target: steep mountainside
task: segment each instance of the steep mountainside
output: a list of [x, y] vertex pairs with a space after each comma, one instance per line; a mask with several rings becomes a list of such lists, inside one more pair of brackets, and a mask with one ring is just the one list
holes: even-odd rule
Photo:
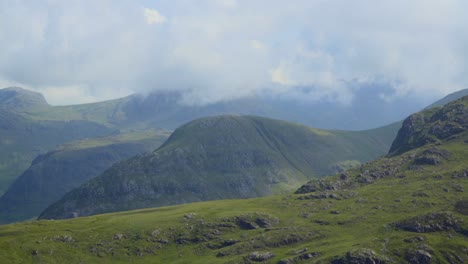
[[[4, 192], [11, 182], [24, 171], [38, 154], [42, 154], [69, 140], [108, 135], [114, 130], [127, 131], [150, 128], [173, 129], [196, 118], [218, 114], [252, 114], [294, 121], [315, 127], [326, 127], [356, 129], [376, 126], [387, 123], [391, 120], [396, 120], [419, 108], [412, 103], [406, 104], [412, 109], [404, 109], [387, 103], [383, 103], [376, 99], [377, 94], [368, 94], [366, 88], [356, 95], [356, 102], [351, 106], [341, 106], [328, 102], [316, 103], [298, 102], [297, 100], [261, 95], [201, 106], [180, 104], [184, 99], [182, 93], [162, 92], [152, 93], [146, 96], [134, 95], [119, 99], [89, 104], [66, 106], [49, 106], [41, 94], [14, 87], [0, 90], [0, 123], [4, 124], [0, 132], [0, 194]], [[390, 146], [399, 127], [395, 126], [385, 126], [386, 131], [379, 129], [380, 133], [374, 133], [375, 137], [382, 136], [379, 140]], [[64, 129], [60, 131], [59, 140], [55, 140], [56, 130], [53, 125], [65, 125], [72, 121], [78, 133], [69, 136], [70, 130]], [[448, 96], [445, 101], [461, 95], [462, 91]], [[39, 131], [47, 132], [40, 135]], [[31, 131], [26, 134], [24, 130]]]
[[80, 120], [72, 121], [39, 121], [31, 120], [13, 111], [7, 111], [0, 108], [0, 195], [4, 192], [11, 182], [27, 168], [36, 156], [53, 148], [60, 144], [73, 140], [81, 139], [114, 133], [114, 130], [92, 122]]
[[217, 199], [241, 198], [262, 196], [290, 191], [306, 180], [315, 177], [324, 175], [334, 170], [374, 159], [385, 153], [387, 146], [370, 131], [365, 133], [355, 132], [319, 130], [288, 122], [250, 116], [219, 116], [199, 119], [177, 129], [165, 144], [151, 154], [131, 159], [117, 164], [104, 173], [71, 192], [58, 202], [50, 206], [40, 217], [45, 218], [63, 218], [139, 208]]
[[0, 199], [0, 223], [5, 223], [29, 219], [37, 216], [52, 203], [60, 199], [64, 194], [93, 177], [98, 175], [115, 163], [124, 159], [153, 150], [162, 144], [169, 137], [169, 132], [165, 132], [153, 130], [144, 131], [80, 141], [65, 145], [55, 150], [39, 156], [33, 161], [31, 166], [19, 177], [15, 181]]
[[[434, 143], [429, 141], [418, 147], [408, 148], [401, 154], [389, 156], [336, 175], [307, 183], [297, 190], [295, 194], [251, 199], [214, 201], [101, 215], [60, 221], [38, 221], [4, 226], [0, 226], [0, 259], [10, 263], [84, 263], [279, 263], [331, 263], [336, 264], [359, 263], [468, 263], [468, 197], [465, 192], [468, 187], [468, 130], [466, 126], [467, 111], [463, 112], [454, 122], [464, 129]], [[427, 121], [415, 124], [412, 131], [425, 131], [437, 128], [448, 109], [468, 109], [468, 96], [445, 107], [416, 114], [428, 117]], [[406, 134], [406, 129], [402, 128], [399, 134]]]

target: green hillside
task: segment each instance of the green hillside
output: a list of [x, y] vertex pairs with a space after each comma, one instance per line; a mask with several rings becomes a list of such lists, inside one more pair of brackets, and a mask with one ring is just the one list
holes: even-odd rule
[[[298, 104], [292, 102], [266, 98], [254, 97], [202, 106], [189, 106], [180, 104], [181, 94], [166, 92], [153, 93], [146, 96], [133, 95], [113, 100], [88, 104], [65, 106], [49, 106], [41, 94], [16, 87], [0, 89], [0, 195], [6, 190], [13, 180], [26, 170], [37, 155], [45, 153], [66, 142], [79, 139], [109, 135], [118, 131], [130, 131], [150, 128], [165, 129], [173, 129], [196, 118], [218, 114], [252, 114], [290, 120], [314, 126], [334, 123], [333, 127], [345, 123], [354, 127], [366, 122], [367, 118], [349, 109], [331, 110], [329, 105], [318, 106]], [[393, 125], [370, 131], [373, 137], [387, 145], [391, 144], [397, 132], [399, 125]], [[463, 91], [445, 97], [437, 104], [442, 104], [463, 95]]]
[[64, 194], [80, 185], [91, 178], [98, 175], [115, 163], [139, 154], [151, 151], [161, 145], [171, 133], [155, 130], [142, 131], [84, 140], [69, 143], [36, 158], [25, 172], [17, 178], [6, 192], [0, 199], [0, 223], [5, 223], [30, 219], [37, 216], [52, 203], [60, 199]]
[[13, 112], [0, 109], [0, 195], [4, 192], [11, 182], [26, 169], [37, 155], [42, 154], [55, 147], [66, 142], [74, 140], [115, 133], [115, 130], [103, 126], [98, 124], [85, 121], [33, 121]]
[[[444, 113], [455, 111], [461, 114], [447, 122], [456, 124], [465, 129], [454, 134], [403, 152], [362, 165], [349, 171], [305, 184], [293, 194], [252, 199], [214, 201], [108, 214], [58, 221], [43, 220], [4, 226], [0, 226], [0, 259], [9, 263], [240, 263], [466, 263], [468, 259], [468, 197], [465, 192], [468, 187], [468, 131], [465, 124], [468, 113], [468, 96], [443, 108], [423, 112], [423, 116], [430, 116], [429, 121], [416, 124], [413, 131], [426, 131], [427, 126], [438, 127], [437, 120], [444, 125]], [[398, 145], [411, 144], [410, 140], [400, 140]], [[403, 128], [399, 133], [400, 139], [404, 133]], [[170, 147], [169, 143], [160, 149]]]
[[384, 154], [389, 147], [379, 137], [373, 136], [373, 132], [355, 132], [319, 130], [288, 122], [251, 116], [215, 116], [196, 120], [176, 129], [167, 142], [151, 154], [130, 159], [115, 165], [104, 173], [69, 193], [41, 214], [40, 218], [66, 218], [108, 212], [208, 200], [255, 197], [290, 192], [308, 179], [325, 175], [336, 170], [372, 160]]

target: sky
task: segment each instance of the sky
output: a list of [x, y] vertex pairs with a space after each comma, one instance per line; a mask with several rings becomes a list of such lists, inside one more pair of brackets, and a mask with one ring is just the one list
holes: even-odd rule
[[[367, 89], [385, 103], [403, 97], [412, 97], [429, 102], [452, 92], [468, 87], [468, 18], [465, 14], [468, 9], [468, 1], [456, 0], [292, 0], [288, 1], [262, 0], [97, 0], [24, 0], [0, 0], [0, 87], [18, 86], [42, 92], [50, 103], [56, 105], [85, 103], [117, 98], [133, 93], [148, 93], [152, 91], [180, 91], [183, 95], [182, 103], [200, 105], [261, 94], [289, 97], [312, 102], [325, 100], [351, 106], [359, 89]], [[375, 90], [382, 86], [391, 87], [383, 91]]]

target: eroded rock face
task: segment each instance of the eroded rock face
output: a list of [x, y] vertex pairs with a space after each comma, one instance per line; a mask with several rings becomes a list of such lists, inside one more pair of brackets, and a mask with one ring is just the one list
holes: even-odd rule
[[250, 260], [258, 262], [262, 262], [272, 258], [275, 256], [272, 252], [259, 252], [255, 251], [255, 252], [250, 253], [246, 258]]

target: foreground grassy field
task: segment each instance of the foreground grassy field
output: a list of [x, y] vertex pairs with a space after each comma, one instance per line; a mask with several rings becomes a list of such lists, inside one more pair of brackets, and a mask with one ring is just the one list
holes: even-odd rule
[[[468, 144], [460, 137], [437, 147], [438, 152], [450, 153], [435, 165], [417, 162], [429, 151], [434, 151], [434, 146], [426, 146], [395, 157], [383, 159], [364, 165], [345, 174], [310, 183], [307, 188], [301, 190], [305, 193], [252, 199], [214, 201], [93, 216], [62, 221], [34, 221], [0, 227], [0, 259], [5, 263], [245, 263], [261, 261], [268, 263], [331, 263], [346, 263], [347, 258], [366, 258], [393, 263], [463, 263], [468, 261], [468, 196], [465, 191], [468, 187]], [[427, 252], [431, 262], [411, 262], [411, 259], [423, 259]], [[371, 181], [362, 180], [369, 175], [374, 175]]]

